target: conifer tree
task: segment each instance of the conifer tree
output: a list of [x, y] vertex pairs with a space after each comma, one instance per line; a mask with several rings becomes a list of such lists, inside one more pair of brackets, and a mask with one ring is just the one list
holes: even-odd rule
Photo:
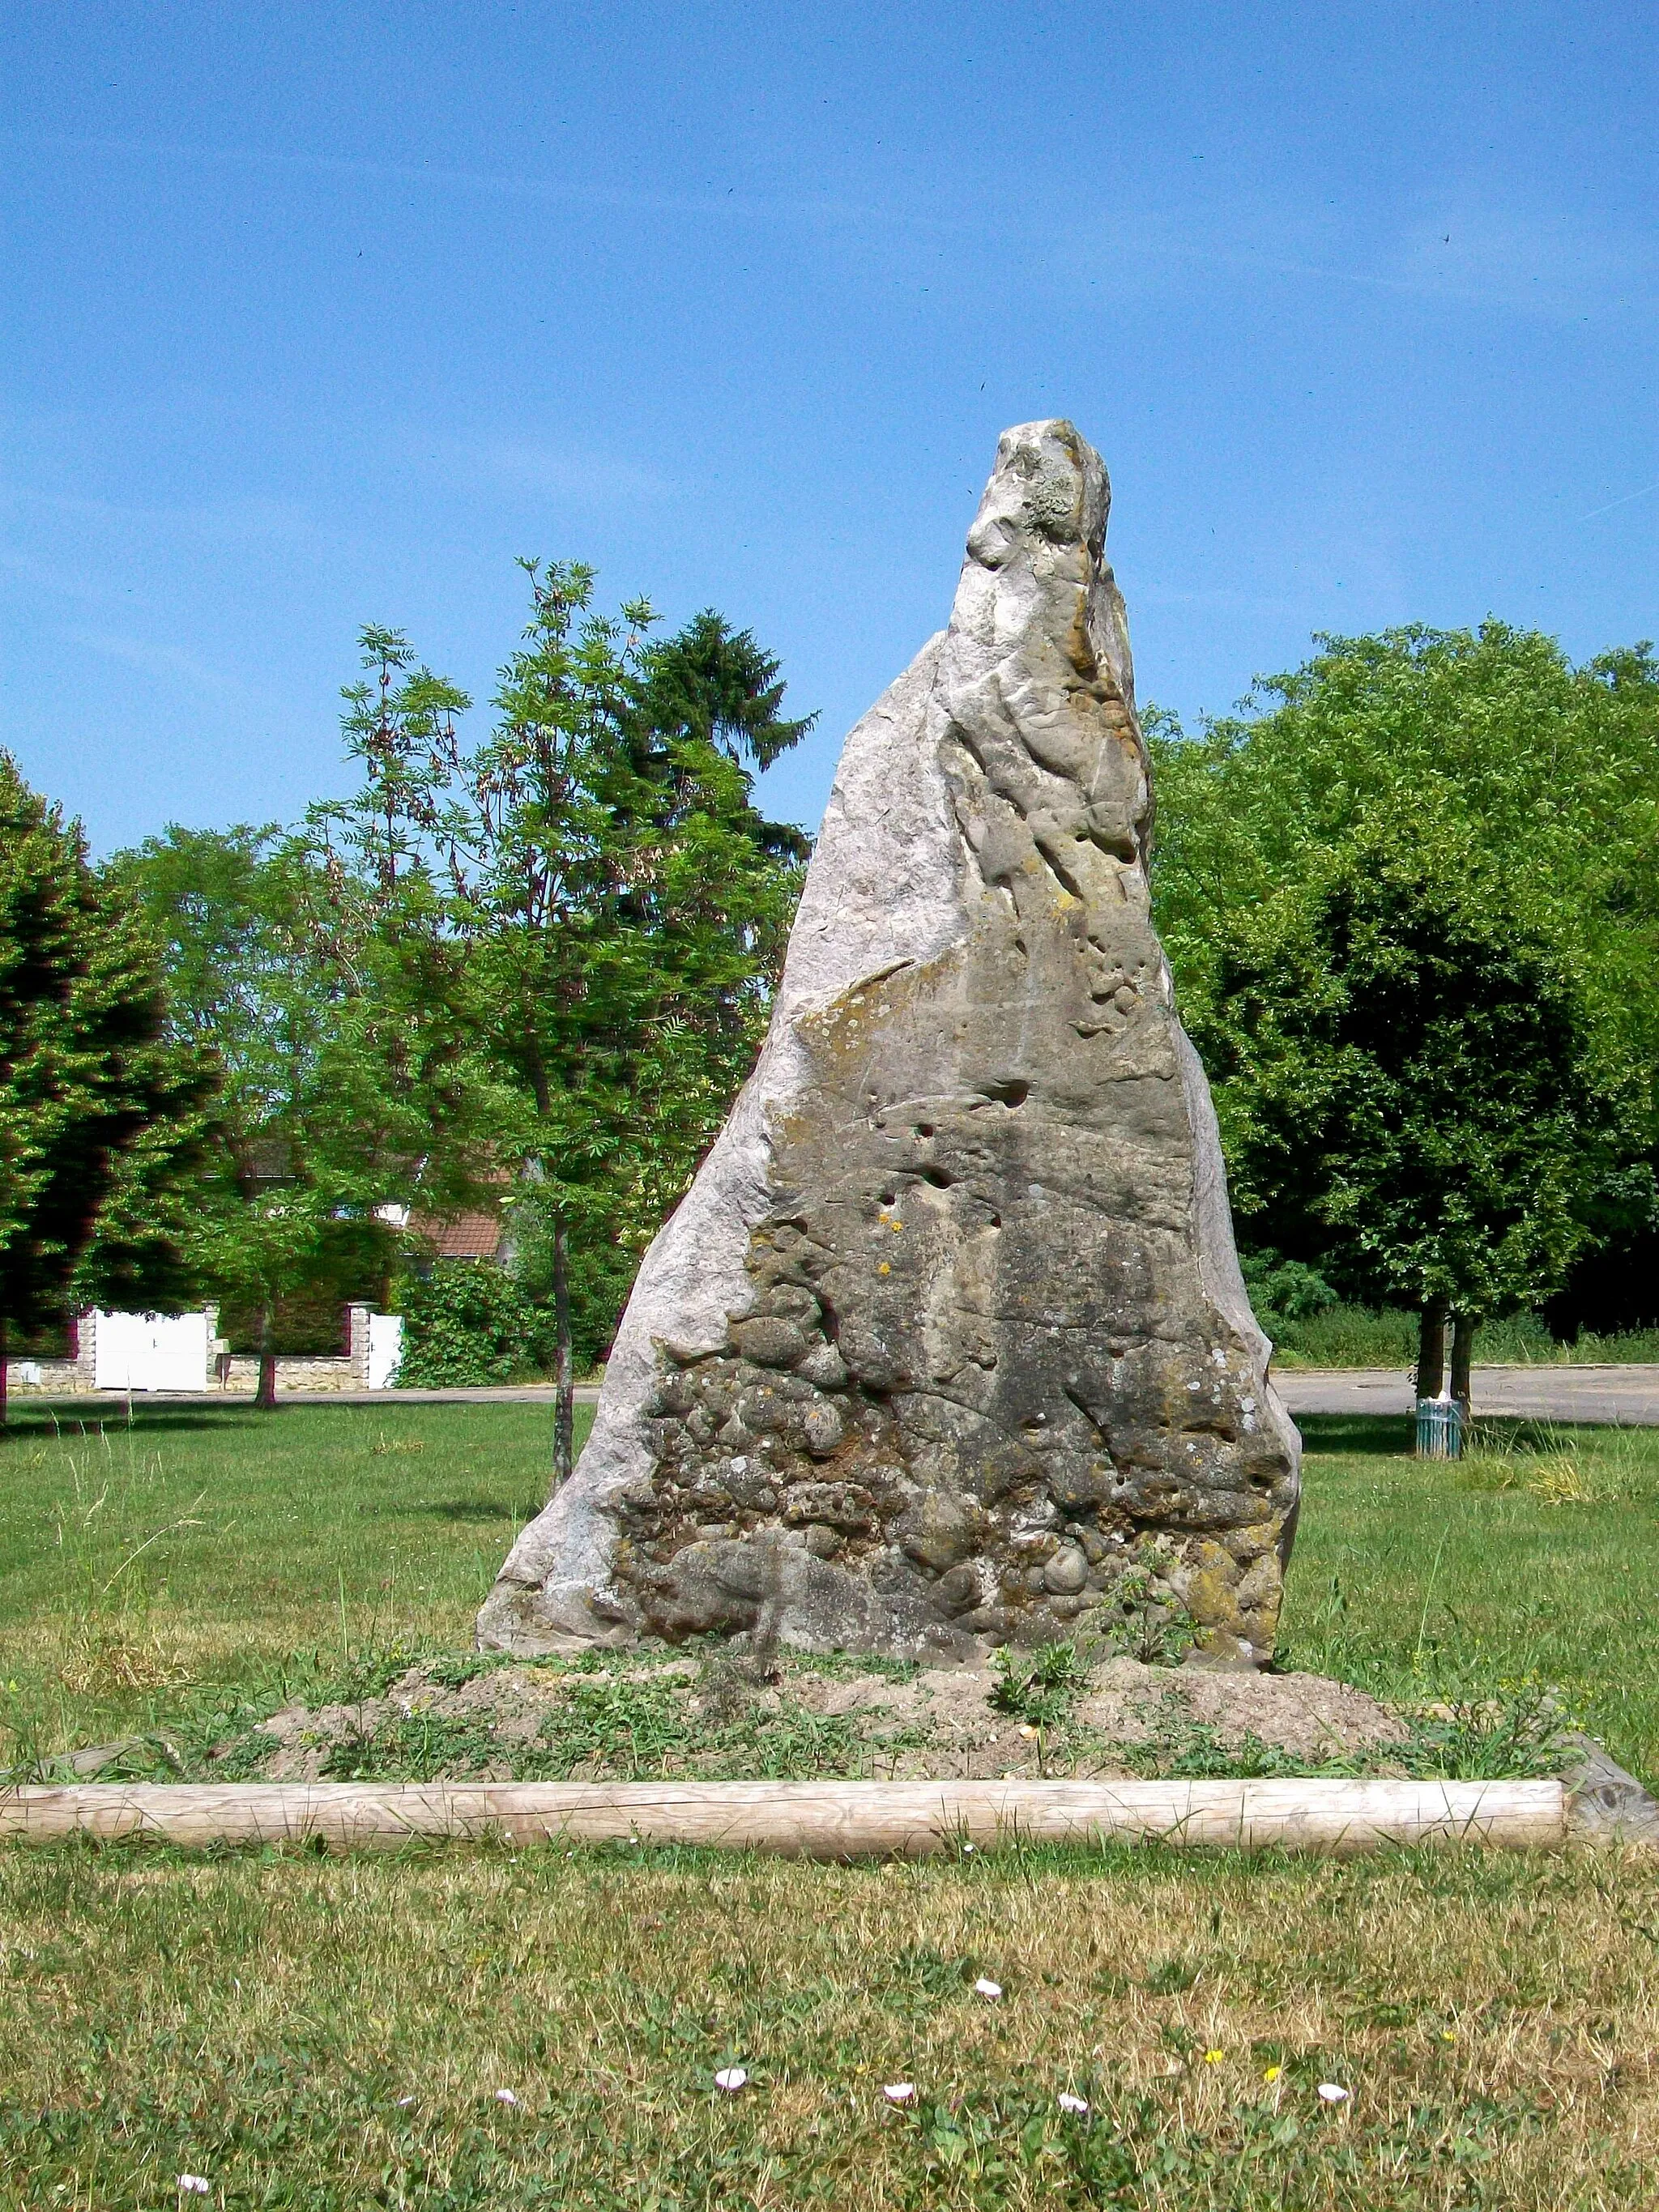
[[155, 947], [127, 904], [110, 896], [89, 866], [80, 828], [27, 786], [9, 757], [0, 752], [0, 1414], [3, 1418], [5, 1339], [61, 1316], [81, 1263], [83, 1291], [163, 1304], [184, 1289], [177, 1236], [179, 1185], [205, 1147], [212, 1081], [202, 1059], [167, 1039], [164, 992]]

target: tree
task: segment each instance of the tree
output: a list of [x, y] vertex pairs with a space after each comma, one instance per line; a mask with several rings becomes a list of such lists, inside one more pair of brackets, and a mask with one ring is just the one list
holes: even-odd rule
[[[9, 1331], [34, 1328], [63, 1310], [78, 1263], [87, 1261], [88, 1280], [161, 1304], [177, 1288], [179, 1259], [170, 1201], [206, 1146], [212, 1080], [201, 1057], [168, 1040], [157, 952], [137, 916], [106, 892], [88, 863], [80, 829], [27, 787], [9, 757], [0, 753], [0, 1418], [4, 1418], [4, 1346]], [[102, 1217], [102, 1251], [94, 1249]]]
[[[1425, 1373], [1437, 1374], [1431, 1281], [1480, 1311], [1543, 1295], [1585, 1255], [1639, 1237], [1653, 1219], [1659, 1028], [1659, 668], [1644, 646], [1573, 668], [1551, 640], [1489, 622], [1476, 633], [1405, 629], [1360, 639], [1324, 638], [1303, 669], [1262, 682], [1243, 712], [1187, 740], [1168, 717], [1151, 716], [1159, 805], [1153, 872], [1155, 909], [1188, 1023], [1211, 1060], [1243, 1237], [1340, 1275], [1351, 1293], [1425, 1300]], [[1341, 1221], [1336, 1181], [1315, 1205], [1312, 1160], [1298, 1157], [1287, 1119], [1297, 1080], [1323, 1098], [1340, 1044], [1370, 1069], [1354, 1079], [1374, 1103], [1394, 1084], [1391, 1112], [1428, 1161], [1431, 1139], [1444, 1156], [1447, 1204], [1486, 1209], [1488, 1260], [1427, 1256], [1420, 1214], [1442, 1184], [1395, 1181], [1375, 1156], [1373, 1236], [1419, 1252], [1421, 1265], [1378, 1269]], [[1544, 1121], [1530, 1167], [1494, 1122], [1528, 1085]], [[1362, 1051], [1358, 1035], [1406, 974], [1419, 1003], [1399, 998]], [[1572, 1168], [1559, 1154], [1563, 1115], [1580, 1116], [1581, 1158]], [[1520, 1064], [1500, 1065], [1504, 1024]], [[1531, 1189], [1525, 1223], [1505, 1211]]]
[[516, 1163], [523, 1242], [547, 1248], [559, 1389], [555, 1472], [568, 1474], [573, 1453], [572, 1259], [639, 1250], [684, 1188], [754, 1059], [799, 890], [806, 845], [798, 830], [766, 822], [751, 805], [752, 775], [811, 726], [783, 719], [776, 659], [708, 611], [672, 640], [648, 644], [649, 605], [632, 602], [617, 620], [592, 611], [593, 573], [583, 566], [523, 562], [532, 599], [523, 644], [501, 669], [494, 731], [470, 751], [454, 736], [463, 696], [420, 666], [399, 633], [367, 629], [362, 645], [371, 672], [348, 736], [368, 780], [353, 800], [312, 812], [313, 838], [350, 851], [362, 872], [398, 896], [401, 912], [430, 919], [456, 1020], [471, 1043], [479, 1127], [490, 1126], [497, 1158]]
[[254, 1315], [260, 1361], [259, 1407], [274, 1408], [277, 1319], [286, 1303], [322, 1279], [360, 1295], [367, 1279], [385, 1286], [396, 1237], [379, 1210], [410, 1200], [429, 1168], [434, 1189], [444, 1183], [430, 1157], [448, 1133], [458, 1084], [441, 993], [424, 993], [410, 973], [409, 939], [379, 927], [385, 907], [374, 887], [272, 828], [219, 832], [173, 829], [111, 862], [110, 880], [164, 945], [172, 1036], [217, 1069], [221, 1099], [216, 1140], [200, 1166], [185, 1246], [199, 1280], [224, 1303]]
[[1194, 1041], [1218, 1077], [1237, 1212], [1291, 1260], [1311, 1261], [1352, 1296], [1416, 1307], [1425, 1316], [1424, 1381], [1438, 1389], [1437, 1335], [1449, 1312], [1467, 1321], [1540, 1303], [1554, 1288], [1588, 1237], [1585, 1206], [1617, 1160], [1620, 1101], [1604, 1091], [1581, 981], [1544, 933], [1486, 893], [1466, 848], [1386, 840], [1380, 833], [1339, 848], [1307, 881], [1220, 924], [1215, 1000], [1196, 1016]]

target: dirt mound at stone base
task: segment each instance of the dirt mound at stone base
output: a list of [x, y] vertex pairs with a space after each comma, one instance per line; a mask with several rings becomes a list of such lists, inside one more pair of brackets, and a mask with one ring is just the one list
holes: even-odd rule
[[718, 1649], [696, 1656], [619, 1653], [569, 1662], [506, 1662], [473, 1656], [410, 1665], [373, 1696], [318, 1707], [290, 1706], [214, 1751], [212, 1765], [253, 1778], [506, 1779], [795, 1778], [820, 1775], [916, 1778], [1074, 1777], [1310, 1770], [1390, 1771], [1389, 1753], [1410, 1734], [1402, 1717], [1354, 1686], [1316, 1675], [1150, 1664], [1118, 1656], [1089, 1667], [1070, 1656], [1007, 1660], [994, 1668], [922, 1668], [838, 1657], [787, 1656], [770, 1667]]

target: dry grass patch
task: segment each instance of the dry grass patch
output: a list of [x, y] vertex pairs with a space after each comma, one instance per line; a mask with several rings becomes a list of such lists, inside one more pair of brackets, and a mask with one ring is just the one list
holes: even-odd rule
[[[204, 2174], [224, 2206], [787, 2208], [1227, 2208], [1598, 2207], [1651, 2203], [1659, 2013], [1650, 1984], [1659, 1922], [1659, 1872], [1590, 1856], [1537, 1861], [1452, 1855], [1333, 1864], [1119, 1853], [856, 1869], [544, 1848], [520, 1855], [441, 1853], [391, 1862], [233, 1859], [208, 1863], [80, 1850], [0, 1857], [8, 1974], [0, 1990], [0, 2185], [17, 2203], [135, 2209], [170, 2203], [174, 2174]], [[737, 2064], [750, 2076], [739, 2095], [721, 2094], [714, 2073]], [[914, 2082], [914, 2106], [889, 2105], [884, 2084]]]

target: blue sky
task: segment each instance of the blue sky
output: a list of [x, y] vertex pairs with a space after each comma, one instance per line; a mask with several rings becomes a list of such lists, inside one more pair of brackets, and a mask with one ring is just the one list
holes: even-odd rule
[[485, 699], [522, 618], [517, 553], [588, 559], [614, 597], [647, 592], [672, 622], [713, 603], [781, 653], [795, 708], [823, 710], [816, 736], [768, 779], [774, 809], [815, 824], [844, 731], [946, 615], [967, 524], [1005, 423], [1067, 413], [1104, 453], [1114, 481], [1113, 554], [1128, 600], [1141, 693], [1190, 717], [1229, 708], [1256, 672], [1295, 664], [1314, 630], [1502, 617], [1553, 632], [1576, 656], [1659, 632], [1656, 23], [1651, 7], [1043, 5], [439, 5], [42, 6], [0, 6], [0, 171], [6, 341], [0, 359], [0, 742], [108, 848], [162, 826], [284, 817], [342, 784], [337, 702], [365, 620], [405, 627], [428, 660]]

